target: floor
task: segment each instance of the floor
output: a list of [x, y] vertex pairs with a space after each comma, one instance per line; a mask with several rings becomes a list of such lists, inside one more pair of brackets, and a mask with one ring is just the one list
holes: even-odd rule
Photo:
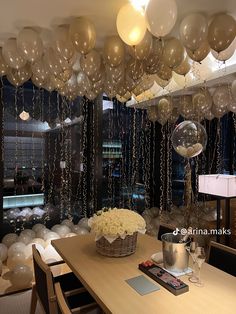
[[[8, 296], [0, 297], [0, 313], [3, 314], [28, 314], [31, 312], [30, 311], [31, 290], [27, 291], [9, 295]], [[38, 304], [36, 309], [36, 313], [34, 314], [44, 314], [44, 312], [41, 308], [39, 304]]]

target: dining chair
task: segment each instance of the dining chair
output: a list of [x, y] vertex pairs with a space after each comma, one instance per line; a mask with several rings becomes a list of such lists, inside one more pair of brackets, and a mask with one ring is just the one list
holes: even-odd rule
[[207, 260], [208, 264], [209, 264], [226, 272], [231, 275], [236, 276], [236, 249], [232, 248], [216, 242], [212, 241], [210, 243], [208, 256]]
[[91, 303], [96, 305], [98, 307], [94, 300], [82, 284], [75, 275], [71, 272], [61, 275], [54, 277], [49, 266], [53, 266], [57, 263], [46, 264], [42, 259], [39, 253], [34, 244], [32, 246], [35, 281], [32, 287], [31, 303], [30, 310], [30, 314], [35, 314], [37, 303], [39, 301], [46, 314], [58, 314], [58, 304], [56, 295], [55, 290], [55, 285], [59, 283], [62, 290], [66, 297], [73, 296], [80, 299], [82, 298], [84, 303], [88, 302], [87, 304]]
[[60, 282], [56, 282], [58, 283], [55, 283], [55, 292], [58, 304], [61, 314], [70, 314], [89, 313], [93, 314], [98, 313], [102, 314], [103, 312], [102, 311], [94, 300], [91, 295], [85, 292], [83, 292], [78, 295], [70, 295], [70, 296], [63, 293]]

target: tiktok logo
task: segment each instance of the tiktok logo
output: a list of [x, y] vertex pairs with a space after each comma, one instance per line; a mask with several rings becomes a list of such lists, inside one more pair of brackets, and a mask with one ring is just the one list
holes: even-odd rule
[[177, 235], [179, 233], [180, 229], [178, 228], [177, 228], [173, 231], [173, 235]]

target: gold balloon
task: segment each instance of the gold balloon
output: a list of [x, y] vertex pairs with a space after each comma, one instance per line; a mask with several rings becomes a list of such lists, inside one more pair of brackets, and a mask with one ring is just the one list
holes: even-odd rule
[[62, 72], [62, 68], [58, 59], [53, 49], [54, 48], [49, 47], [46, 51], [44, 56], [43, 61], [48, 67], [51, 74], [55, 76], [57, 76]]
[[159, 77], [163, 80], [167, 80], [167, 81], [171, 79], [172, 75], [172, 71], [166, 64], [161, 61], [158, 64], [157, 68], [157, 72], [156, 72]]
[[160, 86], [163, 88], [164, 88], [169, 84], [170, 80], [165, 80], [161, 79], [158, 75], [155, 75], [154, 78], [155, 82]]
[[69, 26], [67, 25], [60, 25], [55, 29], [54, 38], [54, 48], [55, 52], [61, 56], [64, 59], [68, 61], [72, 59], [75, 53], [75, 50], [73, 45], [69, 38]]
[[132, 46], [137, 45], [141, 42], [144, 37], [146, 30], [146, 23], [144, 15], [139, 11], [134, 8], [130, 3], [127, 3], [120, 9], [117, 16], [116, 23], [118, 33], [121, 38], [127, 45], [131, 45]]
[[182, 43], [184, 46], [192, 51], [194, 51], [199, 48], [203, 41], [205, 41], [207, 37], [208, 25], [207, 20], [204, 15], [198, 13], [194, 13], [185, 17], [182, 21], [180, 25], [180, 39]]
[[44, 86], [44, 81], [40, 78], [33, 74], [31, 78], [32, 83], [36, 86], [40, 88]]
[[160, 58], [158, 54], [152, 53], [151, 53], [148, 58], [148, 59], [144, 61], [144, 68], [146, 73], [151, 74], [156, 74], [157, 72], [157, 67], [160, 61]]
[[92, 22], [88, 19], [84, 17], [80, 17], [75, 19], [74, 19], [70, 25], [69, 31], [69, 35], [73, 44], [74, 44], [76, 50], [85, 55], [86, 54], [94, 48], [96, 41], [96, 35], [95, 28]]
[[200, 62], [206, 58], [210, 51], [210, 47], [207, 41], [204, 41], [194, 52], [189, 49], [186, 49], [186, 51], [189, 57], [193, 60], [197, 62]]
[[186, 57], [182, 63], [177, 67], [173, 70], [178, 74], [181, 75], [185, 75], [189, 72], [191, 68], [190, 61], [187, 55]]
[[23, 28], [19, 33], [17, 39], [17, 47], [24, 58], [25, 59], [31, 63], [35, 61], [40, 58], [41, 58], [43, 51], [43, 44], [41, 39], [38, 33], [34, 30], [30, 28]]
[[197, 92], [197, 93], [192, 96], [192, 100], [194, 107], [196, 111], [196, 112], [205, 114], [206, 112], [210, 111], [210, 110], [212, 106], [212, 98], [208, 90], [206, 89], [204, 89]]
[[112, 36], [107, 38], [104, 44], [103, 54], [105, 62], [111, 66], [112, 67], [116, 67], [120, 65], [124, 60], [125, 54], [125, 48], [124, 44], [121, 39], [117, 36]]
[[173, 105], [171, 99], [167, 98], [161, 98], [159, 101], [157, 106], [158, 110], [158, 116], [162, 119], [163, 123], [164, 121], [166, 122], [170, 117], [173, 109]]
[[152, 36], [147, 30], [146, 33], [144, 37], [140, 43], [138, 45], [134, 46], [128, 46], [128, 50], [131, 56], [136, 59], [141, 60], [147, 59], [151, 51], [152, 47]]
[[162, 38], [158, 38], [154, 37], [152, 39], [152, 47], [151, 54], [153, 54], [159, 57], [159, 59], [161, 59], [163, 54], [164, 44], [164, 40]]
[[218, 61], [222, 61], [224, 62], [229, 59], [234, 55], [236, 44], [236, 39], [234, 39], [234, 40], [227, 49], [224, 50], [218, 53], [212, 49], [211, 52], [215, 59], [220, 60]]
[[224, 50], [230, 46], [236, 35], [236, 22], [233, 17], [227, 14], [217, 14], [213, 19], [209, 26], [208, 33], [208, 40], [210, 47], [214, 50], [219, 53], [219, 52]]
[[15, 38], [9, 38], [5, 43], [2, 50], [2, 54], [4, 59], [8, 66], [9, 66], [15, 69], [18, 69], [22, 67], [26, 64], [26, 60], [22, 57], [17, 48], [17, 43]]
[[180, 65], [182, 62], [184, 58], [184, 48], [180, 41], [176, 38], [169, 38], [171, 39], [167, 39], [164, 43], [163, 58], [162, 58], [164, 63], [170, 68], [172, 69]]
[[149, 120], [154, 123], [157, 121], [158, 117], [158, 111], [157, 106], [150, 106], [152, 107], [148, 107], [147, 110], [147, 115]]

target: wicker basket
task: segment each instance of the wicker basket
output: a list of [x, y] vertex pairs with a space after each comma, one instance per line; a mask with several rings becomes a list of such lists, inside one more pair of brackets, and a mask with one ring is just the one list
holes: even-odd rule
[[103, 237], [96, 241], [96, 248], [99, 253], [106, 256], [113, 257], [120, 257], [130, 255], [134, 253], [136, 249], [137, 237], [137, 233], [136, 231], [133, 235], [129, 235], [124, 238], [126, 239], [117, 238], [114, 242], [110, 243]]

